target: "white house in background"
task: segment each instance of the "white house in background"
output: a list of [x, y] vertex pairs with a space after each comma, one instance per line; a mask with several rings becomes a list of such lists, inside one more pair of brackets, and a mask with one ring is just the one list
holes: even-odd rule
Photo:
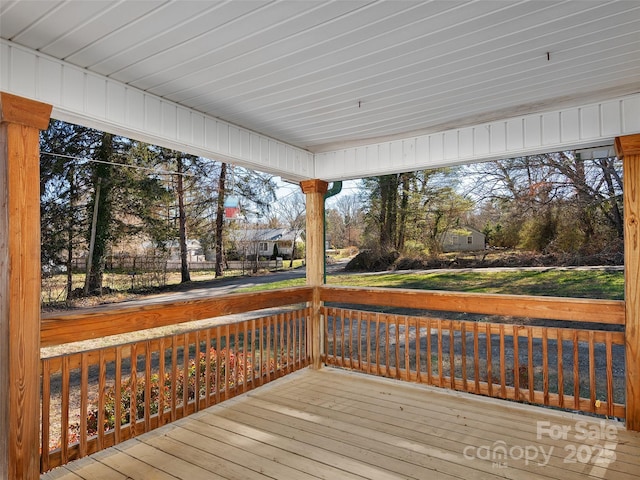
[[481, 232], [468, 226], [464, 226], [448, 230], [442, 237], [443, 252], [468, 251], [483, 250], [485, 247], [485, 235]]
[[275, 244], [278, 248], [278, 255], [285, 258], [291, 256], [294, 241], [298, 242], [302, 240], [299, 235], [295, 236], [293, 232], [283, 228], [252, 229], [239, 229], [230, 231], [228, 237], [234, 248], [239, 254], [248, 257], [254, 256], [265, 257], [270, 257], [273, 253]]

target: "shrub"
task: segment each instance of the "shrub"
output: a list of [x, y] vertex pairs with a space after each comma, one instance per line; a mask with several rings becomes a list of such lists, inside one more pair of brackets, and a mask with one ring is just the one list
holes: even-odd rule
[[[215, 394], [217, 389], [216, 374], [218, 359], [220, 360], [219, 381], [221, 385], [220, 391], [224, 391], [225, 369], [228, 363], [229, 371], [227, 388], [235, 387], [236, 371], [238, 384], [242, 384], [253, 375], [253, 355], [247, 355], [245, 368], [244, 353], [235, 353], [225, 348], [219, 351], [212, 347], [209, 352], [209, 394]], [[195, 400], [196, 385], [198, 386], [199, 398], [203, 398], [207, 393], [207, 358], [205, 352], [200, 352], [197, 363], [195, 359], [190, 359], [185, 382], [185, 369], [178, 369], [175, 385], [177, 406], [183, 403], [185, 387], [186, 388], [188, 401]], [[131, 424], [131, 400], [135, 390], [135, 421], [144, 418], [145, 408], [146, 382], [145, 378], [127, 377], [120, 382], [120, 425]], [[171, 373], [165, 373], [163, 380], [156, 372], [149, 377], [151, 382], [150, 395], [150, 415], [159, 414], [159, 401], [162, 395], [165, 411], [172, 408], [172, 382]], [[116, 386], [110, 386], [104, 392], [103, 431], [107, 432], [115, 428], [116, 420]], [[93, 436], [98, 434], [99, 402], [97, 398], [91, 404], [87, 414], [87, 436]], [[80, 424], [77, 422], [69, 426], [69, 444], [78, 443], [80, 436]], [[271, 358], [267, 367], [273, 371], [281, 365]], [[61, 439], [56, 446], [61, 447]]]

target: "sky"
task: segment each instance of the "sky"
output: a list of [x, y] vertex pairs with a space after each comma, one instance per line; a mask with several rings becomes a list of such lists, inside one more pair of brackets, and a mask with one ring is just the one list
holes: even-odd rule
[[[276, 194], [279, 201], [280, 200], [297, 192], [301, 192], [299, 185], [283, 181], [282, 179], [278, 178], [276, 180], [277, 186], [277, 190]], [[341, 192], [335, 196], [327, 200], [327, 206], [331, 207], [340, 196], [354, 194], [358, 192], [359, 188], [358, 189], [359, 180], [348, 180], [343, 182], [343, 184]]]

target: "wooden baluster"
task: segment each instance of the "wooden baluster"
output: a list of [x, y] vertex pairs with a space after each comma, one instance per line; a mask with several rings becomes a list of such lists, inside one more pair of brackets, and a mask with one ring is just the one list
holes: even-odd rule
[[486, 367], [487, 375], [488, 395], [493, 396], [492, 358], [492, 345], [491, 330], [491, 326], [488, 322], [485, 326], [486, 352]]
[[98, 401], [98, 418], [97, 422], [98, 428], [98, 443], [99, 449], [106, 448], [104, 441], [104, 434], [106, 422], [105, 415], [105, 402], [106, 380], [106, 362], [104, 349], [100, 349], [99, 354], [99, 367], [98, 390], [99, 394]]
[[431, 319], [427, 317], [426, 322], [426, 341], [427, 339], [426, 348], [426, 352], [427, 382], [429, 385], [433, 385], [432, 364], [432, 352], [431, 343], [432, 345], [431, 336], [432, 338], [431, 331], [432, 327], [431, 326]]
[[606, 374], [607, 396], [607, 416], [614, 417], [614, 403], [615, 405], [613, 382], [613, 366], [612, 343], [612, 334], [609, 330], [605, 335], [606, 355]]
[[[184, 417], [188, 415], [189, 403], [189, 390], [190, 386], [189, 373], [190, 367], [189, 363], [190, 357], [190, 350], [189, 333], [185, 333], [182, 340], [183, 342], [183, 382], [182, 415], [180, 416]], [[195, 379], [194, 382], [195, 385]]]
[[42, 384], [41, 437], [41, 471], [46, 473], [50, 468], [49, 456], [50, 446], [50, 411], [51, 389], [51, 375], [50, 377], [51, 364], [50, 359], [42, 359]]
[[211, 405], [212, 387], [212, 379], [211, 364], [212, 360], [211, 355], [211, 329], [207, 329], [205, 335], [205, 349], [204, 353], [205, 369], [205, 406], [208, 407]]
[[221, 399], [221, 352], [220, 354], [221, 346], [221, 327], [216, 325], [215, 336], [215, 346], [216, 344], [215, 353], [215, 366], [216, 364], [215, 373], [215, 404], [220, 403]]
[[251, 323], [250, 336], [251, 341], [249, 345], [250, 347], [250, 352], [247, 353], [251, 358], [251, 375], [246, 378], [248, 382], [250, 379], [250, 384], [249, 389], [253, 389], [255, 384], [256, 366], [256, 354], [255, 350], [258, 346], [256, 342], [256, 320], [252, 318]]
[[194, 368], [195, 366], [194, 375], [194, 411], [196, 412], [200, 410], [200, 391], [202, 386], [201, 382], [200, 363], [201, 342], [200, 337], [200, 331], [195, 331], [194, 352]]
[[533, 351], [533, 344], [532, 331], [531, 327], [527, 327], [528, 351], [528, 381], [529, 397], [529, 401], [533, 404], [535, 396], [534, 387], [534, 374]]
[[589, 355], [589, 382], [590, 404], [590, 411], [595, 412], [596, 407], [595, 407], [597, 398], [596, 383], [595, 360], [595, 346], [594, 331], [588, 331]]
[[519, 350], [519, 326], [513, 324], [513, 357], [514, 359], [513, 364], [514, 386], [514, 399], [520, 401], [520, 373]]
[[438, 361], [437, 359], [438, 367], [438, 384], [440, 387], [444, 387], [443, 362], [444, 362], [443, 353], [442, 323], [442, 319], [437, 319], [437, 327], [438, 349]]
[[61, 431], [61, 456], [63, 465], [69, 461], [68, 449], [69, 439], [69, 396], [70, 392], [69, 385], [70, 378], [69, 363], [69, 356], [62, 357], [61, 376], [61, 415], [60, 419]]
[[376, 375], [381, 376], [380, 350], [380, 338], [381, 332], [380, 334], [381, 314], [379, 313], [375, 313], [375, 331], [373, 332], [374, 336], [375, 356], [374, 360], [375, 370]]
[[[333, 309], [330, 309], [332, 321], [332, 331], [333, 343], [332, 347], [334, 364], [337, 364], [337, 354], [338, 350], [337, 335], [337, 331], [338, 323], [337, 316], [338, 318], [337, 310]], [[328, 322], [328, 319], [325, 319], [325, 322]]]
[[121, 435], [122, 415], [122, 356], [123, 346], [117, 346], [116, 349], [115, 378], [114, 410], [115, 420], [114, 418], [115, 428], [114, 435], [116, 444], [122, 441]]
[[468, 391], [467, 366], [467, 361], [466, 338], [466, 328], [467, 322], [462, 322], [460, 330], [461, 334], [461, 363], [462, 383], [464, 391]]
[[145, 353], [145, 388], [144, 411], [144, 428], [146, 432], [151, 430], [151, 358], [151, 344], [149, 339], [144, 343]]
[[480, 382], [479, 347], [479, 330], [478, 323], [474, 321], [473, 328], [473, 333], [474, 355], [474, 361], [475, 393], [480, 394]]
[[421, 323], [420, 319], [416, 318], [415, 321], [415, 337], [416, 367], [416, 377], [418, 383], [422, 382], [421, 369]]
[[404, 319], [404, 327], [405, 349], [405, 357], [404, 361], [405, 369], [405, 381], [410, 381], [411, 377], [410, 372], [411, 374], [410, 355], [410, 332], [409, 319], [405, 314]]
[[240, 323], [236, 323], [234, 326], [234, 335], [233, 350], [234, 354], [233, 375], [233, 394], [236, 395], [239, 390], [238, 384], [239, 378], [239, 361], [238, 357], [239, 349]]
[[372, 372], [371, 343], [371, 326], [372, 322], [370, 313], [367, 313], [365, 319], [366, 317], [366, 332], [365, 336], [366, 344], [366, 356], [367, 372], [370, 373]]
[[229, 397], [229, 385], [230, 375], [229, 371], [230, 365], [229, 359], [230, 355], [230, 327], [228, 323], [225, 326], [225, 341], [224, 341], [226, 353], [224, 357], [225, 372], [224, 379], [225, 386], [224, 389], [224, 398], [226, 401]]
[[264, 319], [260, 317], [259, 322], [259, 331], [258, 335], [259, 341], [259, 350], [258, 354], [259, 362], [259, 375], [258, 382], [259, 386], [263, 386], [263, 379], [265, 374], [264, 367], [264, 346], [265, 338], [264, 323]]
[[248, 358], [248, 351], [247, 347], [248, 341], [248, 328], [249, 322], [245, 321], [243, 324], [243, 342], [242, 353], [243, 383], [242, 391], [246, 393], [247, 389], [249, 378], [247, 356]]
[[281, 313], [278, 315], [279, 335], [279, 345], [278, 354], [279, 362], [278, 377], [288, 374], [290, 365], [289, 358], [288, 330], [287, 330], [289, 314]]
[[171, 371], [171, 382], [172, 386], [171, 393], [171, 422], [175, 421], [177, 418], [177, 401], [178, 371], [177, 365], [178, 361], [177, 354], [178, 346], [177, 335], [173, 335], [171, 341], [172, 354]]
[[391, 377], [390, 368], [390, 330], [389, 332], [390, 326], [390, 315], [383, 315], [384, 322], [385, 334], [385, 374], [387, 377]]
[[[80, 395], [80, 420], [79, 443], [79, 454], [81, 458], [87, 455], [87, 436], [88, 438], [87, 425], [88, 399], [88, 356], [86, 352], [81, 352], [81, 361], [80, 374], [81, 378]], [[104, 396], [104, 392], [100, 392], [100, 396]]]
[[558, 392], [559, 404], [560, 408], [564, 408], [564, 375], [563, 352], [563, 339], [564, 329], [560, 328], [556, 328], [557, 336], [557, 352], [558, 388]]
[[580, 407], [580, 375], [579, 352], [578, 331], [574, 329], [573, 334], [573, 369], [574, 373], [573, 377], [574, 385], [574, 407], [577, 411]]
[[542, 333], [542, 350], [543, 372], [543, 399], [544, 405], [549, 405], [549, 373], [548, 350], [548, 329], [543, 326]]
[[395, 337], [394, 344], [395, 342], [395, 379], [401, 379], [400, 362], [400, 343], [399, 318], [397, 314], [393, 316], [394, 321]]
[[[158, 426], [164, 425], [165, 421], [165, 415], [164, 415], [166, 407], [165, 402], [165, 379], [166, 375], [165, 370], [165, 357], [166, 353], [165, 338], [159, 340], [159, 361], [158, 384]], [[116, 376], [118, 375], [116, 371]]]
[[137, 432], [137, 360], [137, 343], [133, 343], [131, 346], [130, 361], [130, 395], [130, 437], [136, 436]]
[[505, 329], [504, 324], [500, 324], [499, 333], [500, 331], [500, 372], [501, 392], [500, 394], [501, 398], [507, 398], [506, 389], [506, 378], [505, 341]]

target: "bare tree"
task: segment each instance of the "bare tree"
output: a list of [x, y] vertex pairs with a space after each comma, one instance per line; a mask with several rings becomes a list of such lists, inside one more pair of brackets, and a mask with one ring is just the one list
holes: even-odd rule
[[360, 199], [356, 193], [351, 195], [344, 195], [337, 197], [335, 204], [335, 208], [341, 216], [343, 221], [346, 246], [350, 246], [355, 242], [357, 235], [362, 226], [362, 209]]
[[296, 241], [298, 237], [304, 231], [306, 219], [306, 213], [305, 198], [302, 193], [297, 192], [283, 198], [278, 205], [277, 210], [283, 224], [292, 234], [292, 250], [291, 254], [290, 267], [293, 267], [293, 262], [296, 252]]
[[183, 184], [184, 165], [182, 156], [178, 155], [176, 159], [177, 187], [176, 192], [178, 200], [179, 235], [180, 254], [181, 262], [181, 283], [190, 282], [190, 275], [187, 254], [187, 244], [186, 212], [184, 199], [185, 195], [185, 190]]
[[224, 213], [227, 164], [223, 162], [221, 165], [218, 184], [218, 192], [216, 218], [215, 237], [216, 246], [215, 275], [216, 278], [223, 276], [223, 247]]

